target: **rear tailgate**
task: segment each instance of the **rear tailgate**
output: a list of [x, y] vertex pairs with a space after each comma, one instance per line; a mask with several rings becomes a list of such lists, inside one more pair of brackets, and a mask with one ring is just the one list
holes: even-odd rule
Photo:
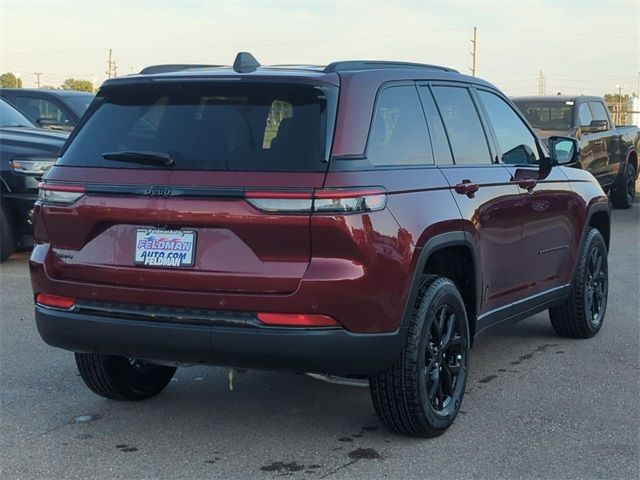
[[[321, 186], [325, 174], [313, 173], [277, 173], [277, 179], [270, 173], [207, 173], [147, 171], [141, 172], [119, 172], [69, 167], [54, 167], [46, 179], [53, 186], [57, 180], [82, 179], [87, 193], [71, 206], [46, 205], [40, 208], [52, 250], [50, 261], [51, 275], [56, 278], [103, 284], [179, 290], [242, 292], [270, 292], [287, 293], [295, 290], [307, 267], [310, 257], [310, 213], [278, 215], [257, 210], [243, 198], [253, 191], [296, 185], [296, 192]], [[196, 232], [193, 266], [177, 267], [135, 265], [136, 233], [141, 229], [182, 230]], [[173, 196], [150, 196], [154, 189]], [[104, 183], [104, 177], [112, 179], [110, 183]]]
[[[119, 87], [100, 93], [89, 117], [46, 178], [38, 218], [41, 240], [50, 243], [47, 271], [54, 278], [78, 282], [142, 288], [210, 292], [294, 293], [309, 264], [311, 248], [310, 235], [311, 194], [323, 185], [334, 117], [337, 88], [306, 85], [279, 85], [254, 83], [247, 85], [200, 85], [196, 86], [164, 85]], [[150, 165], [139, 159], [121, 161], [104, 158], [103, 152], [129, 152], [159, 152], [172, 156], [173, 166]], [[70, 201], [56, 202], [56, 191], [68, 189], [78, 192]], [[271, 208], [274, 201], [288, 201], [286, 209]], [[149, 256], [166, 259], [148, 261]]]

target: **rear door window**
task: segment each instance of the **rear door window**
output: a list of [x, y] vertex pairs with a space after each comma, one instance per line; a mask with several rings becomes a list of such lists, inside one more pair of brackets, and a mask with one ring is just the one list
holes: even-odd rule
[[402, 166], [432, 164], [433, 160], [425, 118], [418, 95], [416, 87], [412, 85], [404, 85], [385, 88], [379, 95], [376, 106], [370, 133], [367, 154], [369, 161], [375, 166]]
[[442, 165], [453, 164], [453, 160], [450, 147], [442, 120], [436, 106], [429, 88], [424, 85], [419, 88], [430, 135], [431, 144], [433, 151], [436, 163]]
[[433, 86], [434, 96], [447, 131], [456, 164], [491, 164], [491, 157], [486, 137], [477, 111], [474, 105], [468, 89], [459, 87]]
[[182, 170], [263, 171], [325, 171], [331, 142], [337, 101], [337, 87], [301, 84], [229, 83], [216, 82], [215, 84], [177, 84], [118, 86], [105, 89], [100, 95], [97, 106], [63, 154], [57, 165], [102, 167], [107, 168], [159, 168], [142, 164], [107, 160], [101, 156], [108, 152], [160, 152], [169, 155], [175, 162], [174, 169]]

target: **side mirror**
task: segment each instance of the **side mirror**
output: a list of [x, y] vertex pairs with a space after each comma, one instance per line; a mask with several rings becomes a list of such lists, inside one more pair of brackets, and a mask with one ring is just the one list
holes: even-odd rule
[[548, 140], [548, 145], [549, 145], [551, 165], [566, 165], [575, 163], [578, 161], [579, 151], [579, 145], [577, 140], [571, 137], [551, 136]]
[[591, 133], [607, 131], [609, 127], [608, 122], [605, 120], [592, 120], [590, 124], [588, 126], [582, 127], [583, 131]]

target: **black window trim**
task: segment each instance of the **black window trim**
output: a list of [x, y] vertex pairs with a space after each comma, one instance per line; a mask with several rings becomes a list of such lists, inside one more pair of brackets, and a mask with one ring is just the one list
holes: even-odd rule
[[496, 152], [494, 158], [496, 163], [505, 166], [527, 166], [536, 165], [535, 163], [517, 164], [507, 164], [502, 161], [502, 151], [496, 135], [495, 131], [485, 107], [477, 94], [478, 91], [485, 91], [495, 95], [504, 100], [516, 115], [522, 122], [534, 139], [540, 158], [544, 158], [547, 156], [538, 137], [532, 129], [524, 116], [517, 107], [515, 107], [509, 99], [498, 91], [490, 88], [473, 86], [472, 89], [472, 95], [478, 106], [482, 112], [482, 121], [486, 123], [486, 127], [489, 131], [491, 135], [492, 141], [494, 143]]
[[[367, 161], [369, 165], [366, 169], [371, 171], [380, 170], [404, 170], [419, 169], [435, 167], [436, 161], [432, 145], [431, 134], [420, 96], [420, 92], [416, 80], [393, 80], [384, 82], [378, 87], [369, 121], [369, 126], [365, 148], [361, 159]], [[415, 88], [420, 104], [420, 109], [423, 115], [425, 128], [428, 136], [428, 141], [425, 146], [431, 154], [432, 162], [419, 164], [405, 165], [372, 165], [368, 156], [369, 148], [375, 115], [381, 94], [386, 90], [390, 88], [398, 87], [399, 86], [411, 86]], [[362, 168], [357, 170], [363, 170]]]
[[[474, 90], [475, 84], [463, 82], [445, 81], [428, 81], [426, 84], [435, 104], [446, 134], [453, 160], [453, 164], [440, 165], [440, 168], [445, 167], [485, 167], [495, 165], [502, 165], [496, 162], [497, 154], [492, 133], [490, 134], [485, 123], [483, 114], [477, 101]], [[448, 130], [441, 111], [433, 91], [433, 87], [442, 87], [440, 86], [466, 89], [469, 94], [473, 106], [477, 113], [489, 152], [489, 160], [487, 163], [470, 164], [461, 164], [457, 163], [453, 150]]]

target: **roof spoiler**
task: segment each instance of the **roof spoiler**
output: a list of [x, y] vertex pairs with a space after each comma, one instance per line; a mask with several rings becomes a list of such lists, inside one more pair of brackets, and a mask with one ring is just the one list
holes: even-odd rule
[[200, 64], [161, 64], [159, 65], [154, 65], [148, 66], [142, 69], [138, 74], [153, 74], [175, 72], [190, 69], [205, 68], [218, 67], [222, 67], [222, 65]]

